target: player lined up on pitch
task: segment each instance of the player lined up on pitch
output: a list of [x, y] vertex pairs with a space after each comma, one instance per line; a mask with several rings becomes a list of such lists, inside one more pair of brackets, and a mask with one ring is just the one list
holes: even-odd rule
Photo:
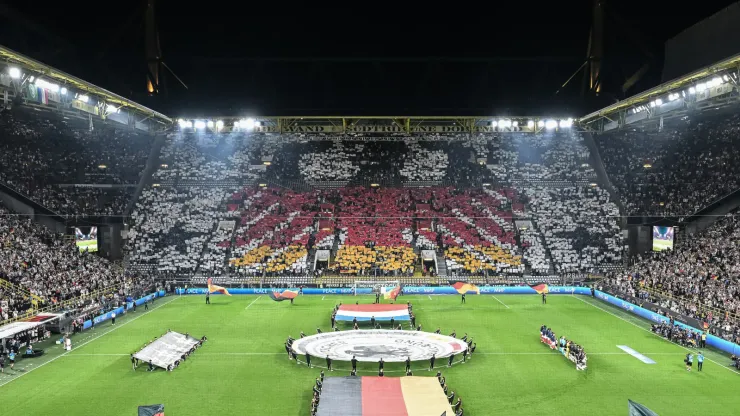
[[553, 331], [545, 325], [542, 325], [540, 329], [540, 336], [541, 342], [560, 352], [571, 361], [576, 364], [576, 370], [586, 370], [587, 356], [582, 346], [579, 345], [572, 341], [567, 339], [563, 335], [558, 339]]

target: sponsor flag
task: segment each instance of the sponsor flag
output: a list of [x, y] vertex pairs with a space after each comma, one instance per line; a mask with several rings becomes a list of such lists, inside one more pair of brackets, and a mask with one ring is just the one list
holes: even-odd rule
[[389, 290], [386, 289], [384, 292], [384, 298], [387, 299], [396, 300], [396, 299], [399, 295], [402, 289], [400, 285], [396, 287]]
[[138, 406], [138, 416], [164, 416], [164, 404], [153, 404], [155, 405], [150, 405]]
[[658, 414], [641, 404], [631, 401], [633, 400], [628, 400], [628, 406], [629, 411], [628, 416], [658, 416]]
[[284, 290], [283, 292], [273, 291], [269, 293], [270, 298], [275, 301], [281, 301], [295, 299], [298, 295], [298, 293], [294, 291], [288, 290]]
[[208, 284], [208, 293], [219, 293], [231, 296], [227, 289], [221, 286], [215, 285], [212, 282], [212, 278], [208, 278], [207, 282]]
[[530, 285], [531, 288], [535, 290], [538, 294], [545, 294], [549, 293], [549, 288], [547, 284], [541, 283], [540, 284], [534, 285]]
[[451, 286], [456, 289], [459, 294], [465, 294], [469, 292], [473, 292], [480, 295], [480, 290], [475, 284], [458, 281], [454, 283], [450, 282]]

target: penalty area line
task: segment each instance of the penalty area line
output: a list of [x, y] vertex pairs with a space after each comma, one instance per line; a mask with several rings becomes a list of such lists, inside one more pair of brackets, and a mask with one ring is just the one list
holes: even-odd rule
[[[572, 296], [580, 301], [611, 315], [638, 328], [655, 336], [659, 336], [651, 331], [635, 323], [607, 310], [596, 305], [590, 302], [584, 300], [576, 296]], [[705, 358], [709, 361], [719, 366], [720, 367], [737, 374], [740, 374], [740, 372], [733, 370], [730, 368], [720, 364], [717, 362], [709, 358]], [[665, 339], [664, 340], [669, 342], [677, 346], [686, 351], [695, 352], [688, 348], [684, 347], [669, 340]], [[659, 338], [664, 339], [662, 337]]]
[[495, 296], [493, 294], [492, 296], [493, 298], [503, 305], [508, 309], [510, 309], [510, 307]]
[[[82, 343], [76, 347], [78, 349], [120, 328], [162, 307], [180, 298], [181, 297], [173, 297], [173, 298], [147, 311], [142, 314], [124, 322], [101, 334], [96, 336], [89, 340]], [[66, 356], [70, 353], [77, 350], [71, 350], [63, 353], [9, 380], [0, 384], [1, 387], [26, 375], [58, 359]]]
[[249, 307], [251, 307], [254, 303], [260, 299], [262, 295], [259, 296], [246, 307], [245, 308], [245, 309], [249, 309]]

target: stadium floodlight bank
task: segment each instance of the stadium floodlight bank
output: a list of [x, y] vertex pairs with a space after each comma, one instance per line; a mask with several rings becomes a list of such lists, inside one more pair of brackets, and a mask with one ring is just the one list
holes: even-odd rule
[[400, 286], [400, 280], [372, 280], [370, 281], [355, 281], [353, 285], [353, 293], [356, 297], [358, 293], [358, 288], [370, 288], [372, 294], [384, 294], [394, 288]]
[[155, 366], [166, 370], [176, 367], [182, 356], [187, 354], [200, 343], [200, 340], [186, 334], [169, 331], [159, 338], [155, 340], [133, 355], [137, 359], [143, 363], [150, 363]]

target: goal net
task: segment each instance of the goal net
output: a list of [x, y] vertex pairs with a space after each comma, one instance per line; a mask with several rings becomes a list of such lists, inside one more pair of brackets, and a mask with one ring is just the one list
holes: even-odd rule
[[375, 293], [383, 294], [386, 290], [390, 290], [400, 285], [400, 280], [373, 280], [371, 281], [355, 281], [353, 287], [353, 292], [355, 296], [358, 294], [358, 289], [363, 288], [370, 288], [372, 294], [377, 294]]

